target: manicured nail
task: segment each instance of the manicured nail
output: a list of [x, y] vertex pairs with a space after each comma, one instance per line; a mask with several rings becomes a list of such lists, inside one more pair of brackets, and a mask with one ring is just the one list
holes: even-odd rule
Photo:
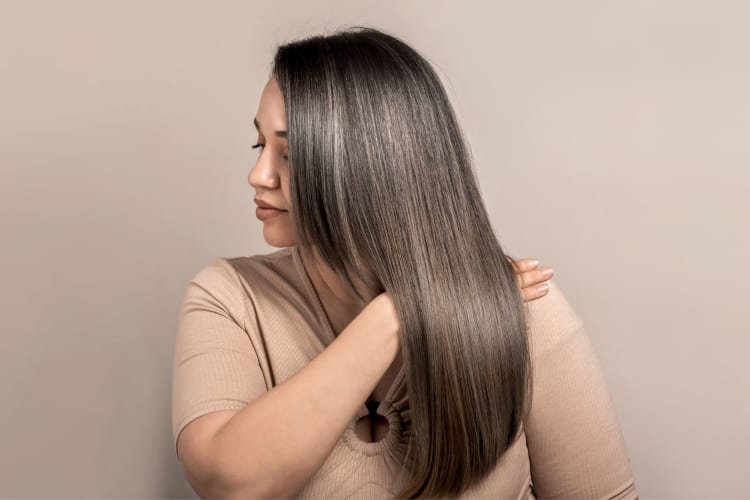
[[551, 268], [546, 268], [541, 271], [542, 276], [547, 277], [552, 276], [553, 272], [553, 269]]
[[549, 285], [545, 283], [546, 284], [541, 284], [536, 286], [537, 291], [542, 292], [548, 291]]
[[529, 264], [530, 268], [535, 268], [538, 266], [539, 262], [538, 260], [532, 260], [528, 262], [530, 263]]

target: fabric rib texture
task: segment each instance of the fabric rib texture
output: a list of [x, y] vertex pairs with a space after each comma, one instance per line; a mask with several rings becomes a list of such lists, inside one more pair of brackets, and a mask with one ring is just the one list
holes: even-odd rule
[[[336, 339], [295, 247], [287, 247], [268, 254], [214, 259], [188, 282], [179, 313], [174, 353], [172, 397], [172, 430], [176, 455], [179, 433], [196, 418], [218, 410], [238, 410], [301, 369]], [[547, 296], [525, 303], [532, 360], [533, 384], [532, 408], [520, 437], [509, 449], [492, 472], [459, 498], [513, 499], [544, 498], [592, 499], [597, 498], [632, 499], [638, 498], [624, 439], [604, 375], [583, 323], [559, 287], [552, 279]], [[389, 391], [374, 411], [386, 418], [390, 426], [387, 437], [373, 444], [359, 439], [354, 430], [356, 420], [371, 413], [364, 403], [353, 417], [326, 461], [295, 498], [357, 499], [392, 498], [403, 485], [397, 480], [401, 468], [398, 458], [405, 449], [411, 420], [403, 366]]]

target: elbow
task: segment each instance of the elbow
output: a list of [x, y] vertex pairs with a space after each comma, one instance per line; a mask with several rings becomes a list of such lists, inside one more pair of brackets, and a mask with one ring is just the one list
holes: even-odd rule
[[263, 487], [258, 485], [245, 485], [241, 487], [233, 487], [219, 486], [213, 489], [211, 493], [204, 498], [219, 498], [231, 500], [238, 500], [276, 498], [291, 498], [295, 496], [296, 492], [291, 492], [284, 489]]
[[272, 498], [288, 498], [294, 496], [295, 492], [290, 492], [284, 486], [283, 482], [275, 481], [271, 481], [267, 478], [244, 478], [242, 481], [224, 476], [217, 476], [208, 482], [206, 489], [206, 495], [199, 495], [203, 498], [215, 498], [245, 500], [249, 499]]
[[268, 455], [261, 455], [245, 453], [240, 459], [235, 452], [230, 456], [222, 451], [224, 449], [220, 441], [215, 441], [213, 451], [208, 455], [215, 457], [211, 464], [204, 469], [212, 471], [203, 480], [205, 495], [196, 490], [202, 498], [250, 499], [269, 498], [289, 498], [295, 496], [301, 488], [297, 487], [300, 483], [288, 467], [280, 467], [272, 461]]
[[187, 467], [181, 462], [185, 478], [197, 495], [201, 498], [242, 499], [245, 500], [251, 498], [276, 498], [278, 494], [261, 481], [257, 481], [252, 478], [245, 477], [241, 481], [236, 478], [213, 470], [210, 474], [206, 473], [199, 474]]
[[219, 478], [215, 478], [198, 485], [192, 485], [196, 493], [202, 498], [232, 499], [243, 500], [251, 498], [269, 498], [268, 492], [259, 488], [254, 484], [248, 484], [238, 485]]
[[294, 498], [298, 493], [300, 489], [290, 489], [288, 485], [283, 482], [257, 481], [253, 483], [247, 483], [243, 485], [236, 485], [232, 486], [222, 485], [217, 487], [215, 495], [210, 495], [211, 498], [221, 498], [241, 500], [253, 499], [278, 498]]

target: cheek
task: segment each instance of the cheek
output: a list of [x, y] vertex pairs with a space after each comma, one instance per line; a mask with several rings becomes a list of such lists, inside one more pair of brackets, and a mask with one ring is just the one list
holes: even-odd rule
[[287, 207], [291, 209], [291, 197], [289, 180], [287, 176], [281, 177], [281, 186], [282, 192], [287, 203]]

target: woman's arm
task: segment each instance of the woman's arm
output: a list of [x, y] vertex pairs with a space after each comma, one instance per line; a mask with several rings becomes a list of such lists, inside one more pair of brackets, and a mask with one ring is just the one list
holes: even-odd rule
[[550, 282], [549, 294], [542, 299], [528, 304], [529, 335], [532, 358], [533, 392], [531, 411], [524, 425], [531, 466], [533, 488], [539, 498], [618, 499], [637, 499], [637, 493], [628, 455], [616, 412], [602, 369], [581, 319], [569, 304], [563, 293], [554, 282]]
[[254, 308], [246, 308], [242, 285], [235, 269], [223, 259], [217, 259], [190, 280], [181, 305], [174, 354], [172, 405], [173, 435], [179, 460], [187, 480], [201, 498], [228, 498], [287, 497], [297, 492], [322, 465], [352, 417], [365, 401], [398, 354], [400, 325], [392, 300], [385, 294], [376, 297], [350, 323], [327, 348], [291, 377], [268, 389], [256, 348], [257, 332], [245, 329], [256, 324]]
[[288, 498], [297, 493], [321, 467], [351, 419], [399, 353], [399, 324], [391, 298], [382, 293], [368, 304], [326, 349], [293, 376], [279, 384], [239, 411], [219, 429], [213, 438], [212, 452], [216, 458], [217, 475], [213, 485], [213, 496], [226, 496], [234, 498]]

